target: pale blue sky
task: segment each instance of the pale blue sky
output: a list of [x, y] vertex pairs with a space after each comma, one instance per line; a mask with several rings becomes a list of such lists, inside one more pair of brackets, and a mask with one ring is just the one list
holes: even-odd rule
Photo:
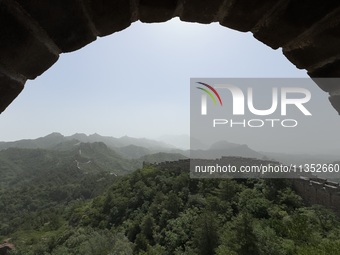
[[[103, 135], [119, 137], [125, 136], [156, 138], [165, 134], [189, 134], [189, 86], [191, 77], [307, 77], [306, 71], [296, 69], [282, 54], [281, 49], [275, 51], [254, 39], [251, 33], [242, 33], [228, 29], [217, 24], [205, 25], [181, 22], [176, 18], [167, 23], [151, 24], [134, 23], [127, 29], [104, 38], [100, 38], [95, 42], [76, 52], [62, 55], [56, 64], [36, 80], [27, 82], [25, 90], [0, 117], [0, 140], [5, 141], [39, 137], [54, 132], [70, 135], [79, 132], [88, 134], [97, 133]], [[329, 105], [330, 112], [337, 116], [333, 108]]]

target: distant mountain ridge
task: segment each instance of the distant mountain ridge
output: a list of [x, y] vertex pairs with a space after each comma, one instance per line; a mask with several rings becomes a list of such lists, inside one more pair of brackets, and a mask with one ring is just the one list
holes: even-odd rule
[[12, 142], [0, 142], [0, 150], [11, 148], [15, 148], [38, 149], [36, 148], [45, 149], [53, 149], [59, 146], [63, 143], [73, 141], [77, 141], [85, 143], [102, 142], [106, 144], [110, 148], [114, 149], [123, 147], [131, 145], [136, 146], [143, 147], [151, 151], [156, 152], [163, 150], [167, 150], [175, 147], [165, 143], [149, 139], [143, 138], [134, 138], [126, 136], [119, 138], [111, 137], [107, 136], [103, 136], [96, 134], [88, 135], [80, 133], [75, 134], [70, 136], [63, 136], [62, 134], [55, 132], [43, 137], [35, 139], [28, 139], [20, 140]]
[[265, 155], [258, 152], [250, 148], [245, 144], [241, 144], [231, 143], [227, 141], [222, 140], [217, 142], [213, 144], [207, 149], [195, 150], [191, 150], [190, 156], [193, 158], [209, 159], [213, 159], [220, 158], [224, 156], [235, 156], [248, 158], [252, 158], [261, 159], [265, 157]]
[[[251, 149], [246, 145], [237, 144], [226, 141], [219, 141], [210, 146], [196, 146], [204, 149], [195, 149], [196, 145], [192, 150], [183, 150], [175, 147], [164, 142], [143, 138], [134, 138], [126, 136], [119, 138], [104, 136], [97, 134], [88, 135], [79, 133], [69, 136], [64, 136], [59, 133], [52, 133], [47, 136], [35, 139], [29, 139], [12, 142], [0, 142], [0, 151], [5, 149], [12, 148], [37, 149], [56, 150], [64, 151], [67, 150], [72, 150], [81, 143], [103, 143], [109, 148], [117, 153], [124, 158], [129, 159], [134, 159], [140, 161], [146, 160], [147, 161], [160, 162], [164, 157], [164, 160], [176, 160], [190, 157], [211, 159], [226, 156], [238, 156], [262, 159], [265, 155]], [[200, 145], [199, 140], [195, 144]]]
[[0, 184], [8, 184], [13, 177], [20, 176], [35, 176], [49, 172], [62, 172], [67, 173], [68, 170], [72, 171], [79, 170], [84, 174], [91, 173], [91, 174], [102, 173], [112, 173], [116, 175], [122, 175], [141, 167], [141, 162], [124, 158], [116, 152], [107, 147], [103, 142], [96, 142], [94, 143], [79, 143], [73, 146], [68, 150], [52, 150], [44, 149], [10, 148], [0, 151], [0, 175], [1, 177]]
[[[331, 155], [327, 157], [322, 155], [304, 155], [277, 153], [257, 151], [251, 148], [246, 144], [242, 144], [232, 143], [224, 140], [216, 142], [209, 146], [196, 139], [192, 139], [191, 150], [185, 150], [177, 148], [164, 142], [143, 138], [136, 138], [125, 136], [119, 138], [104, 136], [97, 134], [88, 135], [79, 133], [69, 136], [65, 136], [57, 132], [35, 139], [27, 139], [11, 142], [0, 142], [0, 151], [10, 148], [37, 149], [64, 151], [71, 151], [82, 143], [102, 143], [120, 156], [125, 159], [138, 161], [139, 163], [145, 161], [159, 162], [162, 160], [177, 160], [186, 157], [209, 159], [219, 158], [223, 156], [235, 156], [260, 159], [272, 159], [287, 164], [296, 163], [330, 163], [340, 158]], [[180, 136], [185, 140], [188, 138], [185, 136]]]
[[119, 138], [101, 136], [97, 134], [89, 135], [79, 133], [69, 136], [64, 136], [59, 133], [52, 133], [47, 136], [35, 139], [28, 139], [11, 142], [0, 142], [0, 156], [7, 153], [7, 150], [17, 151], [18, 154], [32, 152], [39, 150], [44, 151], [50, 155], [58, 156], [64, 160], [70, 156], [68, 155], [73, 155], [72, 162], [68, 165], [73, 165], [85, 171], [109, 171], [116, 169], [113, 173], [123, 174], [129, 171], [142, 167], [142, 162], [147, 161], [158, 162], [182, 159], [187, 157], [182, 155], [182, 151], [177, 149], [172, 146], [165, 143], [143, 138], [134, 138], [126, 136]]

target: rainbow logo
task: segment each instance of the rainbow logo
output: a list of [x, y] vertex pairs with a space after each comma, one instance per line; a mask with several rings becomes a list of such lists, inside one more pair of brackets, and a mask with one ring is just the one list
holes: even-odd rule
[[203, 91], [208, 94], [213, 101], [216, 106], [217, 104], [216, 96], [221, 106], [223, 105], [222, 102], [221, 98], [217, 91], [211, 86], [205, 83], [201, 82], [196, 82], [199, 84], [204, 86], [208, 88], [208, 89], [200, 87], [197, 87], [197, 89], [199, 89]]

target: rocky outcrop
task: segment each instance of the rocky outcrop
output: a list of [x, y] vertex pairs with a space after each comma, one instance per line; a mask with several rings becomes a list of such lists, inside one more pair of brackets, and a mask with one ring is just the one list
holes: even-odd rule
[[[0, 113], [8, 106], [22, 90], [27, 79], [35, 79], [55, 63], [61, 53], [74, 51], [94, 41], [99, 36], [105, 36], [124, 29], [137, 20], [144, 22], [164, 22], [178, 15], [182, 21], [196, 22], [206, 24], [214, 22], [218, 22], [223, 26], [245, 32], [251, 31], [254, 37], [274, 49], [282, 48], [284, 54], [297, 68], [306, 69], [311, 77], [340, 77], [340, 2], [336, 0], [326, 0], [322, 1], [310, 0], [252, 0], [154, 0], [61, 0], [57, 1], [49, 0], [42, 1], [28, 0], [0, 0]], [[330, 100], [334, 108], [340, 113], [340, 85], [335, 84], [327, 87], [326, 91], [330, 93]]]

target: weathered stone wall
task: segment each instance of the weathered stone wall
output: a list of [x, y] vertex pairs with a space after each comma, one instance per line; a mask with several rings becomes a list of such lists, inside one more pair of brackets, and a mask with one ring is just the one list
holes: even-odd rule
[[[340, 77], [340, 2], [336, 0], [282, 0], [278, 1], [270, 0], [133, 0], [46, 0], [42, 1], [32, 0], [0, 0], [0, 114], [22, 90], [27, 79], [35, 79], [55, 63], [61, 53], [74, 51], [96, 40], [97, 36], [105, 36], [127, 28], [133, 22], [139, 20], [143, 22], [164, 22], [177, 16], [184, 21], [207, 24], [213, 22], [218, 22], [223, 26], [245, 32], [251, 31], [256, 39], [275, 49], [282, 48], [284, 54], [293, 64], [302, 69], [306, 69], [311, 77]], [[340, 113], [340, 84], [320, 86], [330, 94], [330, 100], [334, 108]]]
[[328, 180], [320, 178], [301, 178], [299, 179], [293, 179], [293, 186], [297, 193], [303, 198], [306, 203], [310, 205], [317, 204], [322, 205], [333, 210], [335, 212], [340, 216], [340, 188], [338, 183], [328, 181]]

